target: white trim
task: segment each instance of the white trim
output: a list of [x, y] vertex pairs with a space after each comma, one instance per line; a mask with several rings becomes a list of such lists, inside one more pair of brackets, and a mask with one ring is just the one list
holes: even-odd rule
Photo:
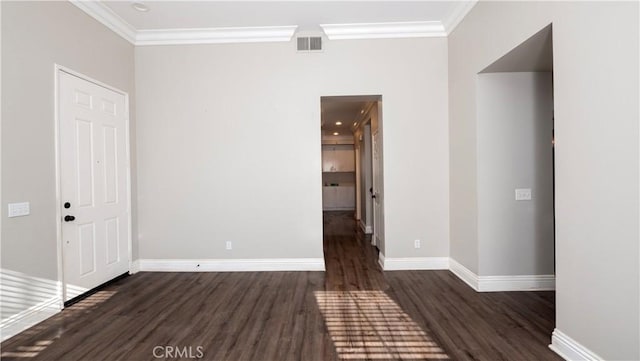
[[182, 29], [137, 29], [122, 18], [101, 1], [68, 0], [74, 5], [99, 22], [129, 42], [137, 46], [152, 45], [212, 44], [221, 43], [271, 42], [286, 42], [290, 41], [298, 25], [292, 26], [244, 27], [214, 28]]
[[460, 23], [473, 8], [477, 4], [478, 0], [469, 0], [465, 1], [461, 1], [457, 3], [455, 8], [450, 14], [447, 18], [443, 19], [442, 23], [447, 34], [450, 35]]
[[1, 342], [45, 320], [61, 311], [61, 300], [59, 297], [55, 296], [3, 320], [0, 324]]
[[135, 274], [139, 272], [140, 270], [140, 262], [139, 260], [135, 260], [130, 263], [130, 269], [129, 274]]
[[450, 259], [450, 271], [471, 287], [478, 292], [493, 292], [516, 291], [540, 291], [555, 290], [555, 275], [513, 275], [491, 276], [479, 276], [464, 266], [453, 259]]
[[125, 130], [126, 174], [127, 202], [127, 216], [129, 228], [127, 233], [128, 243], [127, 245], [128, 249], [129, 273], [131, 273], [133, 258], [133, 228], [132, 201], [131, 170], [131, 154], [130, 123], [130, 118], [131, 116], [130, 111], [129, 97], [128, 93], [124, 93], [126, 110], [127, 116], [125, 120], [126, 125]]
[[387, 258], [383, 259], [383, 270], [387, 271], [404, 270], [449, 270], [449, 257], [411, 257], [409, 258]]
[[241, 43], [256, 42], [286, 42], [290, 41], [294, 34], [298, 26], [272, 26], [268, 27], [241, 27], [219, 28], [185, 29], [138, 30], [135, 39], [135, 45], [139, 46], [154, 45], [172, 45], [195, 44]]
[[355, 208], [353, 207], [332, 207], [328, 208], [323, 208], [323, 211], [355, 211]]
[[493, 292], [516, 291], [550, 291], [555, 290], [555, 275], [512, 275], [507, 276], [479, 276], [478, 292]]
[[[128, 93], [122, 90], [109, 85], [98, 80], [92, 78], [82, 73], [73, 70], [64, 66], [58, 64], [54, 64], [56, 71], [62, 71], [66, 73], [82, 79], [122, 95], [128, 97]], [[129, 121], [129, 117], [127, 117], [127, 124]]]
[[[223, 43], [274, 42], [287, 42], [291, 40], [298, 26], [239, 27], [217, 28], [157, 29], [137, 29], [126, 21], [101, 1], [69, 0], [75, 6], [129, 42], [137, 46], [154, 45], [212, 44]], [[476, 4], [478, 0], [459, 1], [449, 16], [441, 21], [390, 22], [378, 23], [326, 24], [319, 25], [330, 40], [349, 39], [411, 38], [420, 37], [445, 37], [449, 35]]]
[[325, 271], [324, 259], [320, 258], [299, 258], [295, 259], [193, 259], [139, 259], [139, 270], [150, 272], [248, 272], [271, 271]]
[[127, 188], [127, 209], [129, 226], [129, 230], [127, 235], [128, 239], [129, 272], [131, 271], [132, 247], [132, 232], [133, 228], [131, 211], [132, 207], [131, 176], [130, 134], [129, 130], [130, 126], [130, 113], [129, 94], [126, 92], [111, 86], [68, 68], [58, 64], [54, 64], [54, 122], [55, 166], [56, 206], [57, 234], [56, 234], [59, 290], [59, 299], [63, 302], [66, 298], [66, 284], [64, 280], [63, 253], [62, 228], [62, 220], [61, 175], [59, 129], [60, 125], [59, 112], [59, 76], [61, 71], [97, 85], [124, 96], [127, 117], [125, 119], [126, 164], [127, 170], [126, 178]]
[[421, 21], [417, 22], [399, 22], [377, 23], [334, 24], [321, 24], [320, 26], [330, 40], [357, 39], [403, 38], [428, 37], [446, 37], [445, 28], [441, 22], [437, 21]]
[[586, 360], [590, 361], [605, 360], [599, 356], [556, 328], [552, 334], [552, 343], [548, 347], [566, 360]]
[[478, 283], [478, 276], [473, 272], [464, 266], [462, 265], [452, 258], [450, 258], [450, 271], [472, 288], [477, 291], [479, 291]]
[[135, 43], [136, 33], [136, 29], [114, 12], [101, 1], [92, 1], [68, 0], [74, 5], [99, 22], [126, 40], [133, 44]]
[[[372, 234], [373, 231], [372, 226], [366, 226], [362, 220], [361, 218], [359, 221], [359, 223], [360, 227], [365, 234]], [[373, 244], [373, 239], [372, 242]]]
[[385, 259], [385, 255], [381, 252], [379, 252], [378, 264], [379, 264], [382, 270], [384, 270]]
[[59, 117], [59, 73], [62, 67], [54, 63], [54, 138], [55, 176], [56, 219], [56, 246], [57, 268], [58, 290], [58, 296], [61, 302], [66, 298], [66, 290], [64, 286], [63, 258], [62, 249], [63, 245], [62, 240], [62, 225], [61, 221], [62, 217], [61, 206], [62, 202], [61, 193], [61, 179], [60, 150]]

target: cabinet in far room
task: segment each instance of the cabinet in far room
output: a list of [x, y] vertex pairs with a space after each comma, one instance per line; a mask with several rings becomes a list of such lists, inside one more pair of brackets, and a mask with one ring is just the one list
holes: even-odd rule
[[355, 185], [347, 185], [343, 186], [323, 186], [323, 210], [328, 211], [347, 210], [351, 210], [355, 209]]
[[323, 179], [323, 211], [353, 210], [356, 208], [355, 152], [352, 144], [325, 144], [322, 149]]
[[322, 156], [323, 172], [355, 172], [355, 154], [353, 145], [328, 145], [324, 144], [322, 148]]

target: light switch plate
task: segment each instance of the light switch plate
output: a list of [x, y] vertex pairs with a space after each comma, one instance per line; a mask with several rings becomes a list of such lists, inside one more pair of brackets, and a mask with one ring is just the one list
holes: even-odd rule
[[13, 217], [26, 216], [30, 214], [30, 206], [29, 202], [22, 202], [20, 203], [9, 203], [8, 206], [8, 217]]
[[530, 188], [526, 188], [522, 189], [515, 189], [515, 200], [518, 201], [531, 200], [532, 198], [532, 193]]

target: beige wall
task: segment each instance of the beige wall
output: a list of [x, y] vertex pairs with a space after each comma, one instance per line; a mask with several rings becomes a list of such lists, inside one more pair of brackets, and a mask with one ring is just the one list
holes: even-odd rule
[[[137, 123], [140, 259], [195, 258], [321, 258], [322, 254], [320, 97], [338, 95], [382, 95], [384, 126], [386, 257], [448, 256], [448, 238], [447, 38], [345, 41], [327, 41], [323, 53], [297, 54], [293, 43], [137, 47], [136, 52]], [[413, 239], [422, 239], [422, 249], [413, 249]], [[233, 241], [233, 251], [225, 251], [225, 241]]]
[[[548, 72], [507, 72], [478, 74], [477, 103], [478, 214], [479, 276], [520, 275], [554, 275], [554, 265], [552, 144], [553, 114], [552, 74]], [[532, 192], [532, 199], [527, 201], [515, 201], [515, 188], [529, 188]]]
[[556, 222], [557, 328], [605, 359], [627, 360], [640, 358], [639, 341], [639, 303], [638, 164], [638, 78], [639, 48], [638, 3], [590, 2], [488, 2], [480, 1], [449, 37], [449, 84], [451, 183], [451, 257], [478, 273], [477, 190], [477, 150], [476, 85], [477, 73], [548, 24], [553, 22], [555, 120], [556, 132]]
[[[2, 2], [2, 191], [1, 212], [2, 217], [1, 244], [1, 267], [29, 277], [36, 277], [47, 280], [57, 280], [56, 211], [54, 125], [54, 62], [130, 93], [133, 110], [134, 98], [134, 47], [68, 2]], [[26, 217], [7, 218], [7, 203], [29, 201], [32, 213]], [[135, 140], [135, 120], [131, 117], [132, 136]], [[131, 167], [135, 178], [135, 161]], [[131, 152], [135, 155], [135, 145]]]

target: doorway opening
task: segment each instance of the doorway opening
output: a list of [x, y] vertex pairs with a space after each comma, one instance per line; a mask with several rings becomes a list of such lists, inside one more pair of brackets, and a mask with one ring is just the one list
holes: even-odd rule
[[384, 244], [382, 162], [382, 135], [381, 96], [335, 96], [321, 97], [322, 176], [323, 235], [326, 267], [328, 274], [332, 268], [332, 262], [340, 263], [349, 257], [367, 257], [366, 263], [373, 262], [377, 268], [378, 251], [383, 251]]
[[555, 160], [552, 25], [548, 25], [478, 73], [477, 91], [478, 133], [477, 141], [478, 157], [478, 238], [480, 246], [479, 263], [479, 276], [516, 276], [527, 281], [512, 290], [555, 290]]

